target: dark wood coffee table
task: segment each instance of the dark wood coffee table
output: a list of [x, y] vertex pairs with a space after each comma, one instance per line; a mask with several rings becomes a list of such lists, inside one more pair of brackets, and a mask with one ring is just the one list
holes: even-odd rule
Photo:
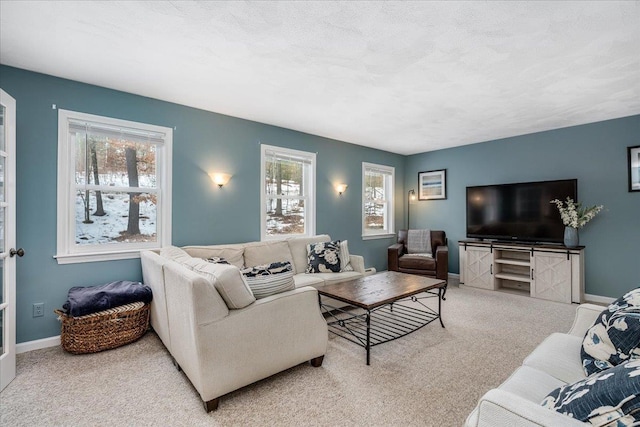
[[[440, 315], [441, 305], [447, 281], [391, 271], [387, 271], [351, 281], [323, 286], [318, 288], [321, 309], [327, 320], [329, 331], [361, 346], [366, 349], [366, 363], [370, 366], [370, 353], [371, 347], [399, 338], [417, 330], [437, 319], [443, 328], [445, 328]], [[438, 298], [438, 311], [427, 306], [421, 301], [426, 298]], [[323, 300], [323, 296], [347, 303], [348, 307], [336, 307]]]

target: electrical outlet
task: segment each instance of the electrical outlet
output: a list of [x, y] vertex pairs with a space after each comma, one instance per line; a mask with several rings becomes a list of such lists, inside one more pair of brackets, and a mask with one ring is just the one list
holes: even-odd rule
[[44, 303], [34, 303], [33, 306], [33, 317], [40, 317], [44, 316]]

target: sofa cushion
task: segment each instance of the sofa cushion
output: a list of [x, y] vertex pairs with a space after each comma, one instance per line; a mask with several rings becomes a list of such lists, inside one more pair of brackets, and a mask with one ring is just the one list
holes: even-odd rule
[[245, 282], [247, 283], [256, 299], [260, 299], [272, 295], [290, 290], [295, 289], [294, 275], [290, 261], [285, 261], [256, 266], [242, 270]]
[[329, 242], [324, 242], [312, 243], [307, 245], [308, 260], [307, 273], [315, 273], [340, 272], [340, 241], [331, 241]]
[[509, 392], [533, 402], [538, 403], [542, 401], [549, 392], [566, 384], [566, 383], [540, 370], [527, 366], [521, 366], [515, 370], [505, 382], [499, 386], [500, 389]]
[[246, 267], [256, 266], [285, 261], [293, 263], [291, 252], [289, 248], [289, 244], [286, 241], [283, 240], [279, 241], [274, 241], [256, 242], [247, 244], [244, 249], [244, 261]]
[[192, 258], [187, 252], [182, 249], [178, 247], [172, 246], [169, 246], [161, 248], [160, 253], [161, 256], [179, 263], [182, 263]]
[[193, 257], [208, 259], [214, 257], [224, 258], [229, 263], [239, 268], [244, 268], [244, 261], [243, 256], [244, 250], [244, 246], [239, 244], [233, 245], [223, 245], [201, 246], [186, 246], [182, 248]]
[[607, 369], [622, 363], [630, 358], [640, 357], [640, 289], [636, 289], [627, 293], [608, 306], [599, 316], [592, 327], [588, 330], [584, 338], [581, 353], [584, 370], [587, 375]]
[[350, 254], [348, 248], [348, 240], [341, 240], [340, 243], [340, 256], [341, 272], [355, 271], [354, 270], [350, 263]]
[[332, 241], [329, 235], [324, 234], [310, 237], [297, 237], [288, 239], [287, 241], [293, 261], [294, 270], [296, 274], [305, 272], [308, 264], [307, 245], [311, 243], [326, 242]]
[[594, 374], [580, 381], [562, 386], [554, 390], [542, 401], [542, 405], [561, 413], [596, 426], [618, 426], [635, 425], [640, 419], [640, 360], [630, 360], [619, 365]]
[[349, 280], [353, 280], [358, 279], [364, 277], [361, 273], [354, 271], [349, 272], [329, 273], [323, 273], [307, 274], [307, 276], [320, 277], [323, 281], [325, 286], [326, 285], [343, 282]]
[[554, 333], [549, 336], [524, 360], [523, 365], [538, 369], [558, 379], [567, 383], [571, 383], [585, 378], [580, 355], [580, 350], [583, 340], [579, 337], [562, 333]]
[[207, 278], [214, 286], [225, 302], [229, 309], [241, 309], [253, 303], [256, 299], [251, 290], [244, 281], [239, 269], [235, 266], [211, 263], [199, 258], [191, 258], [190, 260], [186, 260], [183, 265], [195, 272]]
[[294, 275], [295, 288], [299, 288], [305, 286], [324, 286], [324, 280], [321, 276], [323, 274], [312, 274], [300, 273]]

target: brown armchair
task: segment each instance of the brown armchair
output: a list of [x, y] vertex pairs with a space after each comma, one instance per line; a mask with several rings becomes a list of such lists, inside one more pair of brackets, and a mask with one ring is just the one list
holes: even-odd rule
[[407, 247], [407, 230], [399, 230], [398, 235], [398, 242], [388, 248], [388, 270], [412, 274], [422, 275], [447, 281], [448, 277], [448, 251], [446, 233], [443, 231], [431, 230], [430, 235], [433, 258], [408, 254]]

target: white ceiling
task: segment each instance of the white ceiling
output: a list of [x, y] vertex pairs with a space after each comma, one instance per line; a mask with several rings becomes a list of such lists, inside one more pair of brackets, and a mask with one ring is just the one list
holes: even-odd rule
[[1, 0], [0, 5], [0, 63], [57, 76], [403, 154], [409, 154], [615, 118], [640, 114], [640, 1], [464, 2], [299, 2], [111, 1], [43, 2]]

